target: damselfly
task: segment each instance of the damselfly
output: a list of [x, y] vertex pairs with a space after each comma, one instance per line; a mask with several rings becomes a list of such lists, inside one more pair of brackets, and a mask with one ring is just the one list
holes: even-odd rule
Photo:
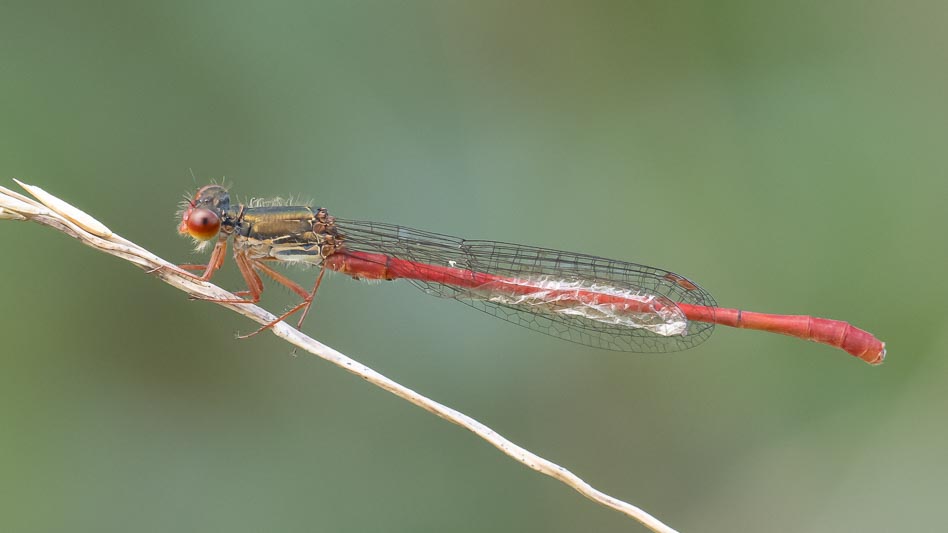
[[[182, 205], [179, 233], [193, 237], [202, 246], [215, 242], [207, 265], [181, 265], [188, 270], [204, 270], [200, 278], [208, 281], [224, 262], [228, 240], [233, 238], [234, 258], [248, 289], [236, 293], [241, 299], [220, 301], [231, 303], [258, 303], [264, 287], [259, 273], [263, 273], [298, 294], [303, 300], [254, 335], [300, 311], [298, 326], [303, 324], [327, 268], [358, 279], [381, 280], [405, 279], [430, 294], [458, 300], [497, 317], [566, 340], [603, 349], [636, 352], [669, 352], [691, 348], [707, 339], [716, 324], [784, 334], [837, 347], [869, 363], [880, 364], [885, 356], [885, 344], [869, 333], [842, 321], [806, 316], [765, 314], [718, 307], [710, 294], [688, 278], [663, 269], [576, 253], [491, 241], [464, 239], [390, 224], [335, 218], [323, 207], [261, 202], [235, 205], [223, 185], [206, 185]], [[268, 265], [273, 262], [304, 263], [320, 267], [314, 287], [309, 291]]]

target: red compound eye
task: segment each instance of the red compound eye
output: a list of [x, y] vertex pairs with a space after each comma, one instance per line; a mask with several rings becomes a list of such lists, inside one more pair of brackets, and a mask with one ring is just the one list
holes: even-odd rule
[[208, 209], [200, 208], [196, 209], [192, 209], [188, 215], [186, 222], [187, 228], [187, 232], [194, 238], [200, 240], [208, 240], [214, 238], [219, 232], [221, 225], [221, 221], [219, 216], [215, 212]]

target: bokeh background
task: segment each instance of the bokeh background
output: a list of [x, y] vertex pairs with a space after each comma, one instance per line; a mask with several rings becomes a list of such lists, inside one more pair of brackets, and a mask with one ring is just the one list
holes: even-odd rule
[[[397, 380], [485, 422], [507, 436], [685, 531], [926, 531], [941, 527], [948, 466], [945, 200], [948, 172], [947, 4], [932, 2], [279, 2], [4, 2], [0, 8], [0, 177], [35, 183], [85, 209], [123, 235], [173, 261], [196, 261], [172, 217], [183, 192], [224, 176], [241, 197], [303, 194], [340, 216], [373, 219], [466, 236], [561, 248], [665, 267], [697, 280], [724, 305], [760, 311], [811, 314], [848, 320], [888, 341], [889, 360], [876, 369], [831, 348], [779, 336], [721, 328], [702, 347], [669, 356], [602, 352], [536, 334], [398, 283], [371, 285], [336, 276], [325, 282], [305, 331]], [[38, 225], [0, 221], [0, 530], [13, 532], [306, 531], [636, 531], [644, 528], [511, 461], [477, 438], [315, 358], [298, 356], [274, 336], [234, 340], [254, 324], [215, 305], [196, 302], [138, 270]], [[295, 300], [271, 284], [263, 305], [277, 312]], [[241, 287], [230, 262], [218, 279], [224, 287]], [[291, 271], [293, 277], [308, 285], [314, 272]]]

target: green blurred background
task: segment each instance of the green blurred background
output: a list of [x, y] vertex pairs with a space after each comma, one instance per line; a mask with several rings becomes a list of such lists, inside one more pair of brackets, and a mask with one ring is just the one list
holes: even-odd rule
[[[697, 280], [724, 305], [760, 311], [812, 314], [848, 320], [888, 341], [889, 361], [875, 369], [831, 348], [774, 335], [723, 328], [697, 349], [670, 355], [614, 354], [557, 341], [397, 283], [369, 285], [333, 275], [324, 285], [305, 331], [414, 389], [476, 417], [516, 441], [684, 531], [936, 530], [942, 523], [948, 469], [945, 244], [948, 4], [932, 2], [321, 2], [112, 3], [3, 2], [0, 13], [0, 176], [33, 182], [91, 212], [116, 231], [174, 262], [196, 261], [172, 217], [182, 193], [201, 183], [226, 176], [240, 196], [304, 194], [340, 216], [381, 220], [465, 236], [568, 249], [668, 268]], [[291, 357], [291, 347], [271, 336], [234, 340], [255, 325], [217, 306], [198, 302], [129, 266], [38, 225], [3, 221], [0, 275], [0, 532], [305, 531], [612, 531], [644, 528], [513, 462], [477, 438], [313, 357]], [[270, 284], [263, 305], [276, 312], [295, 300]], [[217, 281], [236, 290], [240, 279], [230, 261]], [[308, 285], [314, 272], [291, 271], [293, 277]]]

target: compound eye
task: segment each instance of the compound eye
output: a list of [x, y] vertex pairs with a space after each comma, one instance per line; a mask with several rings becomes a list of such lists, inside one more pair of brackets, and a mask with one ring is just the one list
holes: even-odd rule
[[200, 240], [209, 240], [215, 237], [219, 232], [221, 225], [220, 217], [213, 211], [205, 208], [199, 208], [197, 209], [192, 209], [186, 221], [188, 233], [194, 238]]

